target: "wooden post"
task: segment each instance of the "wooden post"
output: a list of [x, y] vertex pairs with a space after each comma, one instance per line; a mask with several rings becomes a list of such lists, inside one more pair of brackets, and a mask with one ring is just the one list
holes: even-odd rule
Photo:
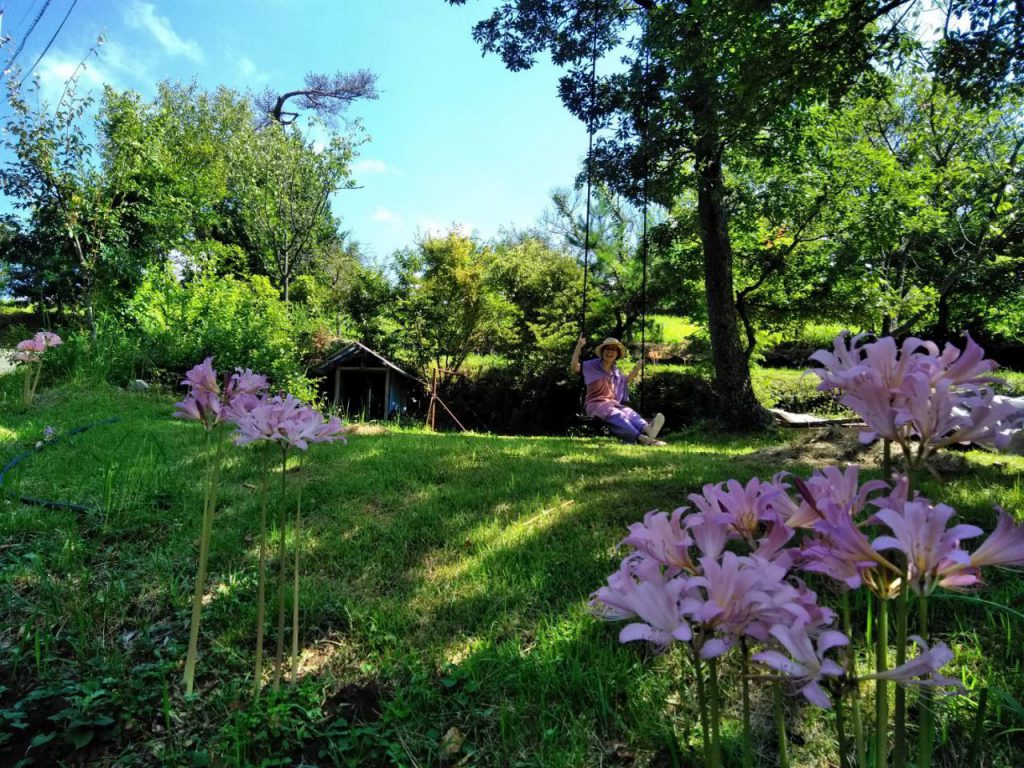
[[334, 399], [334, 407], [338, 408], [340, 401], [341, 373], [340, 369], [336, 369], [335, 376]]
[[431, 425], [431, 430], [436, 431], [436, 407], [438, 383], [438, 370], [435, 368], [432, 381], [432, 389], [430, 413]]
[[434, 430], [434, 415], [436, 392], [436, 383], [437, 371], [436, 368], [432, 371], [432, 376], [430, 388], [430, 399], [428, 405], [428, 411], [426, 417], [426, 425], [430, 430]]
[[391, 371], [389, 367], [385, 372], [384, 408], [384, 420], [388, 420], [390, 413], [391, 400], [390, 396], [391, 392]]

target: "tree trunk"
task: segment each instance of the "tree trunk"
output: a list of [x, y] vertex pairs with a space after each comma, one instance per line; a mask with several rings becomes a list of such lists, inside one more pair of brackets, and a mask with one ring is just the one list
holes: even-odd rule
[[938, 303], [938, 313], [935, 334], [936, 341], [944, 341], [950, 339], [950, 330], [949, 326], [950, 314], [950, 295], [951, 291], [944, 291], [940, 293]]
[[722, 143], [715, 126], [709, 94], [705, 93], [695, 100], [694, 115], [698, 138], [695, 149], [695, 168], [698, 179], [698, 214], [703, 248], [706, 298], [715, 376], [714, 386], [721, 418], [730, 428], [755, 431], [771, 424], [771, 416], [757, 401], [752, 388], [748, 362], [740, 343], [733, 287], [733, 258], [724, 198], [725, 188], [722, 167]]

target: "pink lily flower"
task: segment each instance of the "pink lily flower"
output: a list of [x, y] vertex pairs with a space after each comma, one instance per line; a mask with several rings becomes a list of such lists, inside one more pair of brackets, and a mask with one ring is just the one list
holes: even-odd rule
[[970, 556], [970, 565], [975, 568], [987, 566], [1024, 566], [1024, 524], [1015, 524], [1013, 518], [1003, 510], [997, 507], [998, 515], [997, 527], [981, 545]]
[[823, 678], [843, 676], [845, 670], [836, 662], [825, 657], [826, 653], [833, 648], [847, 645], [849, 641], [845, 635], [835, 630], [823, 632], [818, 638], [816, 647], [803, 624], [798, 622], [792, 626], [780, 624], [771, 627], [771, 634], [787, 652], [788, 656], [776, 650], [766, 650], [753, 655], [753, 660], [773, 669], [801, 684], [800, 692], [813, 704], [824, 709], [831, 709], [832, 702], [820, 683]]
[[217, 374], [212, 365], [212, 357], [207, 357], [202, 363], [195, 366], [186, 373], [186, 377], [180, 384], [189, 386], [189, 392], [182, 402], [175, 403], [176, 410], [172, 417], [200, 421], [208, 433], [222, 420], [222, 403], [220, 397], [220, 390], [217, 380]]
[[220, 396], [220, 389], [217, 378], [217, 373], [212, 364], [213, 357], [206, 357], [202, 363], [196, 365], [186, 373], [186, 377], [180, 384], [189, 386], [191, 394], [206, 393]]
[[16, 350], [12, 357], [15, 362], [24, 362], [29, 363], [38, 361], [45, 350], [45, 343], [36, 338], [32, 338], [19, 342], [16, 346]]
[[730, 552], [725, 552], [720, 561], [707, 557], [699, 559], [703, 575], [690, 578], [689, 585], [702, 589], [703, 593], [696, 591], [681, 603], [681, 611], [695, 621], [721, 635], [703, 642], [700, 652], [701, 658], [713, 658], [724, 654], [744, 635], [763, 636], [757, 625], [763, 623], [764, 613], [775, 608], [771, 593], [784, 587], [785, 568], [762, 561], [755, 567], [751, 567], [749, 558], [741, 558]]
[[817, 536], [802, 548], [803, 570], [822, 573], [844, 583], [850, 588], [855, 589], [865, 582], [875, 593], [888, 598], [893, 575], [899, 576], [900, 570], [880, 554], [844, 511], [833, 507], [821, 510], [826, 514], [812, 527]]
[[812, 370], [823, 381], [817, 388], [822, 391], [842, 388], [850, 371], [859, 366], [861, 357], [859, 347], [866, 334], [859, 334], [855, 336], [844, 330], [833, 341], [832, 353], [825, 350], [819, 350], [810, 356], [810, 359], [821, 364], [821, 368]]
[[59, 335], [48, 331], [42, 331], [35, 334], [34, 340], [38, 346], [40, 343], [43, 349], [59, 346], [62, 344], [62, 340]]
[[909, 637], [919, 648], [918, 656], [905, 663], [880, 673], [876, 673], [860, 676], [861, 680], [889, 680], [905, 686], [910, 685], [945, 687], [953, 687], [956, 692], [963, 692], [964, 688], [958, 679], [937, 674], [938, 670], [953, 660], [954, 654], [945, 643], [939, 642], [930, 648], [924, 640], [918, 636]]
[[717, 560], [721, 556], [729, 537], [729, 530], [721, 513], [706, 512], [698, 514], [690, 514], [686, 520], [686, 526], [699, 550], [704, 557]]
[[340, 420], [333, 416], [326, 424], [320, 415], [293, 396], [289, 394], [283, 397], [277, 396], [270, 398], [264, 397], [254, 401], [240, 396], [238, 406], [232, 410], [238, 426], [238, 431], [235, 438], [236, 444], [242, 445], [261, 440], [280, 442], [285, 449], [295, 447], [307, 451], [309, 442], [327, 442], [337, 440], [345, 441]]
[[876, 513], [874, 518], [887, 526], [894, 535], [877, 537], [871, 544], [877, 550], [899, 549], [906, 557], [909, 586], [919, 595], [929, 595], [947, 575], [951, 575], [958, 567], [970, 565], [970, 557], [960, 546], [960, 540], [980, 536], [984, 532], [976, 526], [963, 524], [947, 529], [946, 525], [955, 512], [952, 508], [942, 504], [932, 505], [928, 499], [919, 496], [915, 501], [905, 502], [899, 510], [886, 508]]
[[696, 567], [689, 554], [689, 549], [694, 543], [682, 521], [688, 510], [685, 506], [672, 511], [671, 517], [666, 513], [653, 510], [645, 514], [643, 522], [635, 523], [629, 526], [629, 535], [620, 542], [619, 546], [630, 546], [639, 551], [678, 571], [696, 572]]
[[[659, 570], [657, 575], [641, 561], [656, 562], [649, 558], [640, 557], [640, 562], [628, 557], [618, 572], [608, 579], [608, 585], [591, 594], [590, 609], [599, 619], [612, 620], [637, 617], [643, 621], [626, 625], [620, 632], [618, 640], [622, 643], [646, 639], [658, 653], [665, 651], [674, 642], [686, 642], [692, 638], [692, 632], [679, 607], [681, 598], [690, 588], [685, 577], [677, 577], [666, 580]], [[651, 578], [641, 580], [635, 577], [638, 568]]]
[[265, 375], [253, 373], [251, 369], [236, 368], [235, 373], [230, 376], [224, 390], [224, 400], [229, 402], [239, 395], [257, 395], [267, 390], [269, 384]]
[[995, 370], [999, 366], [995, 361], [984, 359], [984, 350], [971, 337], [969, 333], [965, 333], [966, 343], [962, 352], [952, 344], [947, 343], [937, 361], [937, 368], [941, 373], [941, 377], [950, 381], [955, 385], [981, 385], [999, 382], [1000, 378], [984, 375]]
[[750, 544], [761, 531], [762, 523], [779, 524], [783, 522], [782, 517], [771, 507], [771, 501], [783, 491], [775, 482], [763, 482], [754, 476], [745, 486], [736, 480], [730, 480], [723, 484], [708, 484], [703, 487], [701, 494], [692, 494], [688, 497], [702, 513], [718, 516], [717, 519], [729, 527], [731, 535], [746, 539]]

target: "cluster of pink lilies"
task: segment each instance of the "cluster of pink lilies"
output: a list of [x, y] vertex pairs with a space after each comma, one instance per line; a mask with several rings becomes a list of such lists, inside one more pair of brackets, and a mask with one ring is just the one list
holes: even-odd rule
[[[200, 540], [199, 562], [193, 600], [190, 639], [184, 678], [187, 693], [192, 693], [198, 654], [198, 639], [213, 518], [216, 504], [224, 438], [230, 428], [236, 445], [261, 444], [267, 448], [275, 445], [280, 451], [281, 494], [278, 521], [278, 561], [279, 571], [277, 641], [273, 687], [278, 689], [283, 667], [287, 567], [286, 546], [286, 476], [288, 452], [292, 447], [306, 452], [310, 444], [345, 441], [340, 420], [334, 416], [325, 421], [321, 414], [290, 394], [269, 395], [267, 378], [248, 369], [238, 369], [227, 377], [222, 388], [211, 358], [207, 358], [189, 371], [182, 383], [190, 389], [184, 400], [176, 404], [176, 417], [197, 421], [203, 425], [208, 439], [215, 442], [208, 471]], [[258, 696], [262, 687], [262, 675], [266, 582], [268, 486], [273, 463], [264, 453], [260, 507], [259, 562], [257, 609], [257, 636], [253, 694]], [[292, 645], [291, 657], [292, 675], [296, 675], [298, 654], [299, 564], [301, 520], [301, 488], [293, 527], [294, 535]]]
[[901, 447], [908, 470], [922, 467], [938, 449], [957, 443], [988, 443], [1003, 449], [1010, 441], [1009, 427], [1018, 409], [1009, 402], [999, 402], [989, 384], [999, 381], [989, 374], [998, 367], [994, 361], [985, 359], [983, 349], [967, 335], [964, 351], [948, 343], [941, 352], [933, 342], [908, 337], [899, 347], [891, 336], [865, 343], [865, 335], [849, 336], [843, 333], [834, 340], [832, 351], [820, 350], [810, 357], [822, 366], [813, 371], [822, 379], [819, 389], [841, 391], [840, 402], [858, 414], [869, 428], [860, 435], [865, 444], [881, 437]]
[[35, 393], [41, 376], [43, 356], [47, 350], [62, 345], [62, 339], [57, 334], [46, 331], [42, 331], [35, 334], [32, 338], [21, 341], [16, 346], [15, 352], [11, 356], [12, 362], [23, 365], [25, 373], [23, 395], [23, 402], [26, 407], [30, 406], [34, 399]]
[[309, 443], [328, 442], [343, 439], [341, 421], [336, 417], [331, 417], [326, 423], [318, 412], [290, 394], [267, 395], [268, 383], [266, 376], [239, 369], [228, 377], [222, 391], [212, 360], [209, 356], [204, 361], [187, 372], [182, 384], [189, 387], [189, 392], [182, 402], [176, 404], [177, 410], [174, 416], [201, 422], [208, 433], [220, 424], [236, 425], [235, 442], [240, 445], [261, 441], [275, 442], [285, 447], [295, 447], [306, 451]]
[[[843, 336], [836, 340], [833, 352], [816, 353], [823, 388], [841, 388], [844, 403], [862, 415], [872, 432], [902, 445], [908, 472], [892, 481], [860, 481], [858, 467], [828, 467], [805, 480], [782, 472], [772, 479], [709, 485], [689, 497], [695, 509], [648, 513], [619, 544], [630, 549], [619, 568], [591, 598], [591, 611], [605, 620], [632, 620], [619, 633], [620, 642], [647, 640], [659, 653], [680, 644], [692, 655], [708, 766], [720, 765], [717, 660], [736, 647], [740, 648], [744, 714], [744, 765], [752, 761], [749, 728], [749, 682], [759, 678], [787, 684], [820, 708], [835, 708], [842, 766], [867, 766], [866, 725], [861, 717], [859, 685], [875, 681], [875, 766], [890, 764], [888, 682], [898, 683], [892, 762], [902, 768], [907, 760], [905, 686], [920, 687], [918, 768], [930, 765], [932, 730], [929, 688], [960, 689], [959, 681], [938, 673], [954, 656], [944, 642], [928, 643], [927, 600], [938, 589], [962, 590], [978, 586], [985, 566], [1024, 566], [1024, 528], [999, 509], [997, 529], [973, 549], [963, 544], [984, 534], [975, 525], [951, 524], [955, 511], [913, 492], [910, 478], [939, 447], [964, 440], [1002, 444], [1010, 411], [993, 402], [985, 377], [995, 366], [969, 338], [965, 352], [911, 339], [899, 349], [890, 338], [869, 343]], [[865, 588], [875, 601], [875, 670], [860, 670], [850, 646], [855, 635], [849, 612], [849, 591]], [[824, 606], [800, 576], [807, 573], [827, 576], [842, 596], [842, 626], [834, 609]], [[889, 667], [888, 603], [897, 604], [895, 664]], [[908, 635], [908, 602], [911, 594], [918, 603], [917, 635]], [[844, 698], [852, 711], [853, 735], [847, 737]], [[918, 651], [907, 659], [911, 640]]]

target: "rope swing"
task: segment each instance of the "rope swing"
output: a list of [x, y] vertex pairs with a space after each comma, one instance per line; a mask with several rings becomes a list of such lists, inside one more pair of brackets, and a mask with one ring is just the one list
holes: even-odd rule
[[[587, 300], [591, 242], [591, 205], [594, 170], [593, 156], [596, 127], [597, 90], [596, 77], [597, 45], [598, 32], [597, 15], [595, 10], [591, 43], [591, 62], [589, 100], [587, 119], [588, 131], [588, 147], [586, 159], [586, 193], [583, 279], [581, 313], [581, 336], [587, 337]], [[641, 308], [641, 363], [646, 358], [646, 327], [647, 305], [648, 257], [649, 246], [648, 233], [648, 180], [650, 173], [650, 158], [648, 146], [649, 111], [649, 100], [645, 97], [643, 107], [643, 123], [641, 127], [641, 147], [643, 176], [641, 193], [642, 231], [640, 250], [642, 265]], [[638, 399], [642, 410], [644, 403], [645, 368], [641, 368]], [[645, 43], [644, 83], [649, 82], [650, 52]], [[644, 33], [645, 37], [647, 28], [645, 23]]]
[[581, 336], [586, 337], [587, 325], [587, 295], [590, 254], [591, 204], [593, 168], [593, 153], [594, 137], [596, 130], [595, 122], [596, 104], [596, 71], [597, 49], [597, 18], [595, 10], [592, 37], [590, 85], [588, 116], [588, 147], [586, 165], [586, 199], [584, 253], [584, 268], [582, 292], [581, 319]]

